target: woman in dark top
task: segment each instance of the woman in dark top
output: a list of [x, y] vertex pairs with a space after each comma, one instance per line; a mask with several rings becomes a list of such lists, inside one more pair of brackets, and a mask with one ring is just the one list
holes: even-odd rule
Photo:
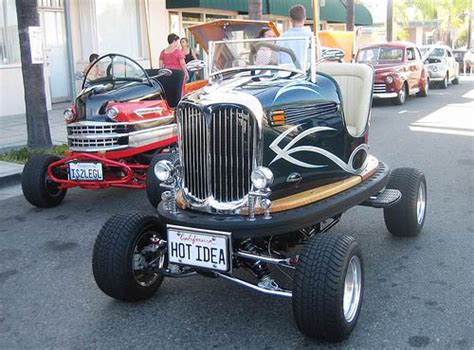
[[[194, 50], [189, 47], [189, 42], [187, 38], [181, 38], [180, 42], [181, 46], [181, 48], [185, 56], [185, 62], [187, 63], [193, 60], [194, 60], [198, 59], [197, 55]], [[189, 77], [188, 82], [193, 80], [194, 72], [189, 72]]]

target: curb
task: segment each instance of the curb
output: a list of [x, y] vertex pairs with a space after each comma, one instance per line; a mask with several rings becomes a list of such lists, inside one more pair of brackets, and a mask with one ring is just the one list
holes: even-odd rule
[[0, 177], [0, 189], [11, 186], [17, 185], [21, 183], [21, 172], [17, 172], [19, 173], [16, 173]]

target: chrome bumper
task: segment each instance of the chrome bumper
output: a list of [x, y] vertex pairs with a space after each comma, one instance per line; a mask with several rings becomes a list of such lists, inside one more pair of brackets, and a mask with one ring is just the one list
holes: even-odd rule
[[373, 94], [373, 98], [378, 98], [383, 99], [390, 98], [394, 98], [398, 96], [398, 93], [394, 92], [390, 92], [392, 93], [375, 93]]

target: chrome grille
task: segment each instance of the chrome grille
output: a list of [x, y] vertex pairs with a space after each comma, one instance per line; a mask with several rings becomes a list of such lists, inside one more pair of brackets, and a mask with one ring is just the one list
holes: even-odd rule
[[246, 110], [240, 107], [232, 106], [221, 106], [212, 108], [212, 112], [204, 113], [194, 105], [184, 104], [179, 108], [178, 123], [180, 130], [183, 171], [183, 186], [188, 194], [201, 203], [210, 197], [220, 203], [232, 203], [243, 199], [251, 189], [250, 177], [254, 162], [258, 128], [254, 117]]
[[79, 122], [67, 126], [68, 138], [69, 147], [74, 151], [95, 152], [101, 150], [114, 150], [126, 148], [128, 147], [128, 141], [127, 126], [122, 124], [103, 123], [95, 122]]
[[375, 83], [373, 93], [386, 93], [386, 84], [384, 83]]

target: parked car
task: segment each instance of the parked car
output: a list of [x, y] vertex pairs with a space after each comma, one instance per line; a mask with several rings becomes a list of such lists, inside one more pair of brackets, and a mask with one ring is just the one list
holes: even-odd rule
[[454, 50], [453, 51], [453, 55], [455, 59], [459, 66], [459, 71], [458, 69], [459, 74], [463, 73], [464, 71], [464, 57], [467, 51], [466, 49], [456, 49]]
[[163, 70], [151, 70], [155, 75], [151, 77], [137, 62], [130, 58], [119, 54], [109, 54], [100, 58], [87, 72], [83, 82], [82, 89], [75, 100], [74, 104], [65, 110], [64, 117], [66, 121], [69, 150], [63, 158], [52, 156], [35, 156], [26, 163], [22, 177], [22, 187], [25, 198], [32, 204], [39, 207], [50, 207], [60, 204], [69, 188], [78, 187], [89, 189], [102, 189], [110, 187], [124, 187], [134, 189], [145, 189], [148, 167], [153, 156], [162, 152], [167, 152], [176, 145], [177, 137], [174, 109], [181, 97], [183, 73], [179, 71]]
[[[137, 213], [115, 215], [106, 222], [99, 233], [94, 246], [92, 266], [96, 283], [105, 294], [123, 301], [137, 301], [149, 298], [157, 291], [165, 277], [188, 277], [196, 274], [212, 278], [218, 277], [269, 295], [291, 298], [295, 320], [300, 331], [310, 337], [334, 341], [347, 337], [355, 326], [360, 313], [364, 291], [364, 269], [361, 248], [355, 239], [347, 235], [328, 232], [349, 208], [360, 205], [384, 209], [386, 227], [394, 236], [416, 236], [421, 230], [425, 222], [427, 186], [423, 172], [410, 168], [395, 169], [390, 173], [388, 166], [368, 153], [368, 137], [371, 109], [373, 71], [368, 65], [340, 63], [316, 64], [314, 38], [243, 39], [245, 35], [235, 35], [239, 28], [224, 20], [222, 26], [213, 25], [212, 41], [189, 28], [208, 49], [209, 85], [184, 97], [178, 105], [177, 121], [180, 138], [178, 155], [165, 157], [155, 164], [154, 170], [164, 190], [157, 217]], [[279, 280], [269, 265], [286, 270], [287, 280]], [[255, 63], [260, 49], [268, 59], [268, 63]], [[299, 57], [291, 47], [309, 47]], [[248, 270], [253, 278], [234, 273], [240, 269]]]
[[420, 50], [423, 60], [428, 71], [431, 85], [438, 84], [441, 88], [446, 89], [449, 83], [455, 84], [459, 84], [459, 65], [456, 61], [453, 53], [450, 47], [441, 44], [422, 46]]
[[359, 49], [356, 58], [356, 62], [368, 64], [373, 67], [375, 74], [373, 94], [373, 99], [391, 99], [394, 104], [403, 105], [406, 101], [407, 96], [415, 94], [424, 97], [428, 96], [429, 86], [429, 76], [423, 64], [419, 50], [414, 44], [406, 42], [391, 42], [389, 43], [380, 43], [367, 46]]

